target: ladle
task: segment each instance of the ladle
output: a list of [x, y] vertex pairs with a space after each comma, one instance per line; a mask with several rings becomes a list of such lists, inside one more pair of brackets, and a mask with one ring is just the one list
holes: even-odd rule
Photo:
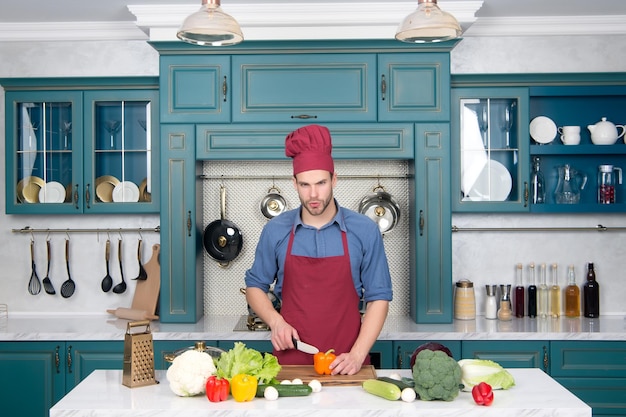
[[57, 293], [56, 292], [52, 283], [49, 277], [50, 268], [51, 260], [51, 249], [50, 240], [46, 240], [47, 248], [47, 270], [45, 278], [43, 280], [43, 285], [45, 290], [47, 294], [53, 295]]
[[137, 256], [139, 271], [138, 276], [133, 280], [146, 280], [147, 278], [147, 273], [141, 262], [141, 257], [142, 239], [139, 239], [138, 243]]
[[31, 256], [31, 263], [32, 267], [31, 276], [29, 281], [28, 290], [31, 295], [36, 295], [40, 293], [41, 287], [41, 283], [37, 274], [34, 256], [34, 240], [31, 240], [30, 246]]
[[117, 294], [121, 294], [121, 293], [125, 292], [127, 286], [125, 281], [124, 278], [122, 262], [122, 239], [119, 239], [118, 244], [118, 254], [119, 264], [120, 268], [121, 282], [116, 285], [113, 288], [113, 292]]
[[72, 296], [75, 290], [75, 283], [71, 278], [69, 262], [69, 239], [66, 239], [65, 246], [65, 252], [66, 266], [68, 277], [68, 279], [62, 284], [61, 289], [61, 294], [64, 298], [68, 298]]
[[102, 280], [101, 284], [101, 288], [103, 292], [107, 292], [112, 289], [113, 280], [110, 274], [109, 264], [110, 254], [110, 241], [111, 240], [107, 239], [105, 247], [105, 256], [106, 272], [106, 276]]

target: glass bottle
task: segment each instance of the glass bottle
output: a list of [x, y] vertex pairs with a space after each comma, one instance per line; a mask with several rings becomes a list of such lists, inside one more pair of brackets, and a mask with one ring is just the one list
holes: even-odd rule
[[540, 169], [540, 158], [536, 156], [533, 159], [533, 169], [531, 177], [531, 192], [532, 190], [531, 200], [533, 204], [541, 204], [545, 203], [545, 186], [544, 177]]
[[528, 298], [528, 316], [533, 318], [537, 316], [537, 288], [535, 284], [536, 283], [535, 276], [535, 264], [531, 263], [529, 267], [529, 284], [527, 292]]
[[593, 263], [588, 263], [587, 281], [583, 284], [583, 293], [584, 317], [593, 318], [599, 317], [599, 285], [596, 279], [594, 265]]
[[515, 299], [515, 316], [519, 318], [524, 317], [525, 309], [525, 289], [523, 285], [522, 268], [523, 268], [521, 262], [516, 265], [515, 289], [514, 293]]
[[508, 321], [512, 320], [512, 313], [511, 308], [510, 297], [511, 285], [509, 284], [507, 285], [500, 285], [501, 294], [500, 307], [497, 313], [498, 319], [502, 321]]
[[576, 283], [574, 265], [570, 265], [568, 269], [568, 284], [565, 290], [565, 315], [568, 317], [580, 317], [580, 290]]
[[551, 273], [550, 299], [549, 303], [550, 313], [551, 316], [557, 318], [560, 316], [561, 306], [561, 296], [562, 296], [560, 287], [558, 283], [558, 269], [557, 264], [552, 264]]
[[546, 264], [542, 263], [540, 266], [540, 284], [538, 288], [538, 315], [541, 317], [548, 317], [548, 312], [549, 290], [546, 281]]
[[496, 289], [496, 285], [486, 285], [486, 294], [485, 317], [487, 319], [497, 319], [497, 310]]

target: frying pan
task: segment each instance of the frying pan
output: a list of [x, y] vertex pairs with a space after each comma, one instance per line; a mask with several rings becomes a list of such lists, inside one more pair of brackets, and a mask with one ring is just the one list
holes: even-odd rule
[[223, 267], [227, 266], [232, 260], [238, 256], [241, 250], [243, 242], [242, 234], [239, 228], [232, 222], [225, 219], [225, 195], [226, 191], [224, 186], [220, 186], [220, 199], [221, 219], [212, 221], [205, 229], [203, 235], [203, 245], [208, 254], [216, 260]]

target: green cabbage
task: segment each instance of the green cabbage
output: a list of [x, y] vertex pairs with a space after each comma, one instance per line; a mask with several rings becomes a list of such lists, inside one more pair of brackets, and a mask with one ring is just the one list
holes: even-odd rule
[[257, 378], [259, 384], [266, 384], [276, 377], [281, 369], [278, 359], [270, 353], [262, 354], [255, 349], [247, 348], [245, 344], [241, 342], [235, 342], [234, 347], [228, 351], [222, 353], [216, 363], [218, 377], [229, 379], [238, 374], [245, 374], [253, 376]]
[[461, 368], [463, 389], [465, 391], [471, 391], [474, 386], [482, 382], [489, 384], [494, 389], [508, 389], [515, 385], [514, 377], [499, 364], [491, 360], [475, 359], [463, 359], [458, 362]]

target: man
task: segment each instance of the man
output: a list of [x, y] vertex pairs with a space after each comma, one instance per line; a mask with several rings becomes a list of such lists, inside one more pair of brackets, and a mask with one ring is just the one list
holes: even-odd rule
[[[369, 364], [369, 351], [379, 335], [385, 321], [392, 296], [391, 280], [381, 235], [378, 226], [366, 216], [339, 206], [332, 193], [338, 181], [333, 162], [331, 136], [327, 128], [319, 125], [309, 125], [296, 130], [287, 136], [285, 144], [287, 156], [293, 158], [293, 182], [301, 202], [300, 208], [285, 212], [271, 220], [262, 231], [256, 251], [254, 263], [245, 276], [247, 302], [257, 315], [270, 326], [274, 353], [281, 364], [313, 364], [312, 355], [295, 350], [293, 338], [317, 346], [322, 352], [333, 348], [338, 356], [331, 365], [333, 374], [356, 374], [364, 364]], [[266, 293], [275, 280], [274, 292], [283, 301], [280, 313], [275, 310]], [[361, 296], [366, 304], [365, 314], [361, 317], [359, 306]]]

